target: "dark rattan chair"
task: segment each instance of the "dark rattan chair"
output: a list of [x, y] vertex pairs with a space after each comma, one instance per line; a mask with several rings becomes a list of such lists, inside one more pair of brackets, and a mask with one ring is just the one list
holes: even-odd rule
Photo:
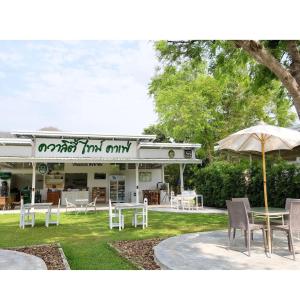
[[251, 255], [250, 252], [250, 237], [251, 233], [255, 230], [262, 230], [263, 236], [264, 246], [266, 250], [265, 233], [265, 226], [262, 224], [257, 224], [249, 223], [249, 219], [246, 207], [244, 202], [242, 201], [233, 201], [227, 200], [226, 203], [228, 211], [229, 221], [228, 231], [229, 245], [230, 248], [231, 244], [231, 229], [239, 229], [244, 231], [245, 243], [245, 245], [247, 248], [249, 256]]
[[290, 252], [292, 252], [294, 260], [296, 259], [295, 254], [293, 236], [294, 233], [299, 233], [300, 231], [300, 203], [299, 199], [294, 199], [297, 201], [290, 200], [288, 205], [289, 209], [289, 213], [288, 224], [284, 225], [273, 225], [271, 226], [272, 238], [273, 236], [273, 231], [283, 231], [287, 234], [288, 246]]

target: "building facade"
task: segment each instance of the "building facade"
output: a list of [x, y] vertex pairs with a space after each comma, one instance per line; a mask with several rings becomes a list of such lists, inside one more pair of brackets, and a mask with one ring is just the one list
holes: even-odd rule
[[57, 202], [60, 197], [63, 205], [66, 199], [71, 200], [82, 198], [97, 199], [97, 203], [106, 203], [110, 199], [115, 202], [139, 202], [145, 194], [158, 196], [157, 204], [167, 197], [169, 186], [165, 183], [164, 168], [167, 164], [180, 164], [181, 191], [184, 189], [183, 180], [183, 173], [185, 164], [200, 164], [201, 160], [196, 158], [195, 151], [200, 148], [200, 144], [174, 143], [155, 143], [155, 135], [102, 135], [87, 133], [81, 133], [54, 131], [38, 131], [36, 132], [16, 132], [8, 133], [0, 138], [0, 180], [2, 184], [2, 193], [7, 184], [7, 196], [14, 197], [17, 202], [21, 193], [26, 201]]

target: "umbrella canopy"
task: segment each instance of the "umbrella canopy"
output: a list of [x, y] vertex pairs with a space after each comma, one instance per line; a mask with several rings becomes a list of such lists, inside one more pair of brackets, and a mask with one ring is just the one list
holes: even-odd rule
[[264, 142], [264, 152], [267, 152], [277, 150], [290, 150], [295, 147], [300, 145], [300, 132], [291, 129], [285, 128], [269, 125], [263, 122], [260, 122], [259, 125], [250, 127], [232, 134], [224, 139], [218, 142], [218, 150], [226, 149], [235, 151], [240, 152], [244, 151], [247, 152], [262, 152], [262, 142]]
[[[264, 190], [264, 200], [266, 212], [268, 212], [268, 204], [267, 191], [266, 176], [265, 153], [266, 152], [277, 150], [290, 150], [300, 145], [300, 132], [290, 129], [269, 125], [261, 121], [257, 126], [253, 126], [237, 132], [218, 142], [218, 150], [231, 150], [239, 152], [261, 152], [262, 156], [262, 167]], [[268, 243], [270, 252], [270, 247], [271, 243], [270, 238], [270, 221], [268, 213], [267, 215]]]

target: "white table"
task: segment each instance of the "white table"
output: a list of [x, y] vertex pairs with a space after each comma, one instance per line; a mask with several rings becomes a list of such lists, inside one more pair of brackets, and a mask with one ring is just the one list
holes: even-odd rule
[[85, 206], [89, 203], [89, 199], [85, 199], [87, 198], [83, 199], [76, 199], [75, 202], [79, 204], [77, 205], [80, 205], [80, 208], [83, 209], [83, 206], [87, 207]]
[[140, 208], [144, 210], [143, 211], [145, 210], [145, 205], [142, 203], [114, 203], [113, 206], [117, 211], [118, 209], [119, 219], [119, 230], [121, 230], [121, 218], [122, 210], [125, 209], [136, 209]]

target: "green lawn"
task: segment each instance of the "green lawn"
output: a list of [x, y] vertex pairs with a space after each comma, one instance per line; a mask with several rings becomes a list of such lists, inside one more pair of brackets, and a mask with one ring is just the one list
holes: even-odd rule
[[143, 231], [140, 227], [136, 229], [131, 226], [131, 212], [125, 212], [125, 229], [120, 232], [118, 229], [109, 230], [108, 225], [108, 212], [102, 210], [101, 212], [84, 214], [61, 214], [61, 223], [58, 227], [53, 225], [47, 229], [44, 225], [44, 214], [36, 214], [36, 224], [34, 228], [26, 227], [24, 230], [19, 228], [19, 214], [0, 215], [0, 247], [10, 247], [41, 244], [59, 242], [62, 246], [71, 268], [72, 269], [136, 269], [132, 264], [118, 255], [107, 243], [117, 240], [130, 240], [145, 239], [157, 237], [165, 237], [177, 235], [183, 233], [222, 229], [227, 227], [227, 216], [214, 214], [181, 214], [171, 213], [149, 212], [149, 227]]

